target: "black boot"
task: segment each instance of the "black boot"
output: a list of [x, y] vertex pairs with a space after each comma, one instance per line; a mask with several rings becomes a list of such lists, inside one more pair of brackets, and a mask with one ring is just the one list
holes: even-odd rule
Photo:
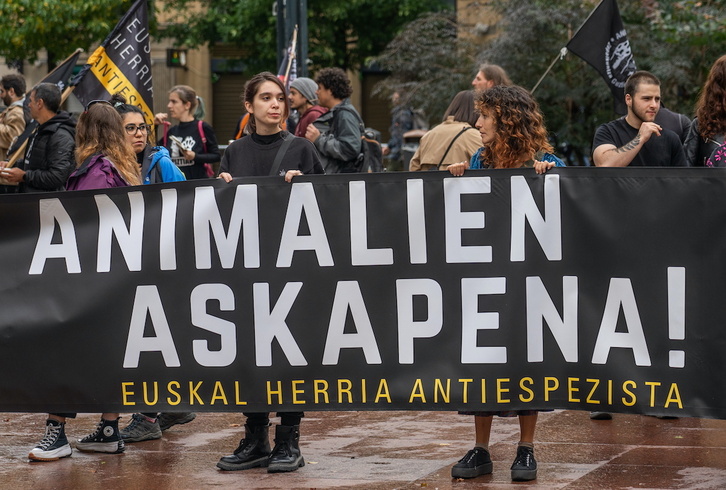
[[222, 457], [217, 464], [220, 469], [231, 471], [267, 466], [268, 460], [271, 450], [268, 435], [268, 425], [253, 427], [245, 424], [245, 438], [241, 440], [239, 445], [232, 455]]
[[275, 445], [269, 459], [268, 469], [268, 473], [281, 472], [289, 472], [294, 471], [305, 465], [299, 446], [299, 425], [291, 426], [276, 425]]

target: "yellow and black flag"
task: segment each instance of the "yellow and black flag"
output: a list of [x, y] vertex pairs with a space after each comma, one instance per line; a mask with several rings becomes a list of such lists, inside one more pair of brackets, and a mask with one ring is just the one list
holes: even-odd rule
[[109, 100], [114, 93], [121, 93], [127, 98], [127, 103], [138, 106], [144, 112], [147, 122], [151, 123], [153, 119], [153, 99], [148, 12], [148, 0], [136, 0], [129, 10], [119, 22], [110, 34], [89, 58], [87, 64], [71, 83], [75, 87], [74, 94], [84, 105], [93, 100]]

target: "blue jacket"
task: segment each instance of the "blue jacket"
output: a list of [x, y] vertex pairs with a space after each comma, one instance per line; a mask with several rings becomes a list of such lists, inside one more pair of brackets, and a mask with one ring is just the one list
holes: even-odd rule
[[184, 175], [172, 161], [169, 154], [168, 150], [162, 146], [152, 147], [148, 146], [144, 150], [141, 171], [142, 180], [143, 184], [150, 184], [166, 182], [174, 182], [186, 180]]
[[[554, 162], [556, 167], [562, 167], [566, 166], [564, 162], [556, 156], [552, 154], [548, 153], [537, 153], [536, 158], [542, 161]], [[470, 162], [470, 169], [478, 169], [487, 168], [481, 161], [481, 154], [484, 148], [483, 146], [472, 155]]]

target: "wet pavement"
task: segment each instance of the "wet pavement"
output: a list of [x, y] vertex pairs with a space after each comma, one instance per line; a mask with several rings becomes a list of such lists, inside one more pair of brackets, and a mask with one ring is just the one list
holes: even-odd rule
[[[308, 412], [301, 425], [301, 447], [307, 465], [290, 474], [269, 474], [262, 468], [232, 472], [219, 471], [215, 465], [220, 456], [232, 453], [244, 431], [242, 414], [200, 413], [193, 422], [168, 429], [160, 440], [129, 444], [124, 455], [73, 452], [71, 457], [50, 463], [28, 462], [27, 453], [44, 433], [44, 414], [0, 413], [0, 489], [103, 489], [145, 490], [231, 488], [288, 489], [292, 488], [407, 489], [421, 488], [466, 490], [483, 488], [598, 489], [726, 489], [726, 421], [688, 418], [667, 420], [644, 416], [615, 414], [612, 421], [590, 421], [587, 412], [557, 411], [539, 414], [535, 454], [539, 464], [538, 480], [528, 483], [511, 483], [509, 468], [514, 457], [518, 438], [517, 419], [495, 418], [490, 447], [495, 468], [493, 474], [469, 480], [455, 480], [450, 477], [450, 467], [473, 446], [473, 417], [447, 412]], [[99, 415], [82, 415], [68, 423], [65, 431], [71, 441], [92, 432]], [[123, 416], [121, 426], [128, 424], [129, 416]]]

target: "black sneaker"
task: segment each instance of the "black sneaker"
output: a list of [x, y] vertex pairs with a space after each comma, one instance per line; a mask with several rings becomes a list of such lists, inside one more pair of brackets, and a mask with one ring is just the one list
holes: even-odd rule
[[49, 419], [46, 423], [46, 430], [43, 439], [29, 452], [28, 459], [36, 461], [54, 461], [64, 457], [69, 457], [72, 453], [72, 449], [68, 441], [64, 431], [64, 423]]
[[76, 449], [84, 451], [110, 453], [113, 454], [122, 453], [125, 449], [125, 445], [123, 440], [120, 435], [118, 428], [118, 420], [112, 421], [101, 419], [95, 431], [82, 439], [78, 440], [76, 444]]
[[488, 451], [482, 448], [477, 447], [468, 451], [466, 455], [461, 459], [452, 467], [451, 474], [453, 478], [473, 478], [478, 476], [492, 473], [493, 465]]
[[511, 467], [511, 479], [514, 481], [530, 481], [536, 479], [537, 475], [537, 463], [534, 457], [533, 450], [532, 448], [524, 446], [518, 446], [517, 451], [517, 455]]
[[185, 424], [194, 420], [197, 414], [189, 412], [191, 413], [160, 413], [157, 419], [159, 426], [161, 431], [164, 431], [175, 425]]

